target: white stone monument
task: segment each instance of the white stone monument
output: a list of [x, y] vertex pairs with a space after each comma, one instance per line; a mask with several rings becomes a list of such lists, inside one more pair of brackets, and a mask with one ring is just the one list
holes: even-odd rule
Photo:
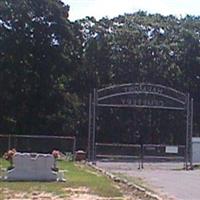
[[21, 153], [16, 153], [13, 158], [13, 162], [14, 168], [10, 170], [7, 171], [7, 174], [5, 178], [6, 180], [33, 181], [56, 181], [57, 179], [57, 172], [56, 172], [52, 170], [55, 161], [53, 156], [50, 154], [41, 154]]

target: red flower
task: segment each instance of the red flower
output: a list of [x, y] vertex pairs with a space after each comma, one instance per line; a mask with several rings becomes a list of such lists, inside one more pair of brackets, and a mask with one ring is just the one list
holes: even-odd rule
[[53, 150], [52, 155], [55, 157], [53, 158], [58, 158], [60, 154], [61, 153], [57, 150]]
[[12, 160], [14, 155], [15, 155], [16, 151], [15, 149], [11, 149], [13, 150], [8, 150], [8, 152], [4, 153], [3, 158], [10, 161]]

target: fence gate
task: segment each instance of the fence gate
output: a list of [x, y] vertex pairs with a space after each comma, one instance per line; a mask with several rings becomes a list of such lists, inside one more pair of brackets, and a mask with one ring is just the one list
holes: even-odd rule
[[140, 108], [163, 109], [180, 110], [184, 112], [186, 116], [186, 138], [185, 165], [187, 170], [189, 166], [192, 167], [192, 151], [191, 144], [192, 140], [193, 124], [193, 100], [188, 93], [186, 94], [169, 87], [163, 86], [163, 85], [143, 83], [130, 83], [128, 84], [115, 85], [100, 89], [94, 89], [93, 94], [89, 94], [89, 116], [88, 139], [88, 160], [95, 164], [96, 162], [96, 117], [97, 119], [96, 109], [99, 107], [115, 107], [122, 108], [129, 107]]

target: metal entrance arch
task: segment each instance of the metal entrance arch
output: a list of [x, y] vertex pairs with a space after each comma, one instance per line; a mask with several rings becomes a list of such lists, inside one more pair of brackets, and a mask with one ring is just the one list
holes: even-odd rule
[[163, 86], [163, 85], [144, 83], [131, 83], [127, 84], [116, 85], [96, 90], [95, 88], [92, 95], [91, 93], [89, 99], [89, 108], [88, 147], [88, 160], [93, 162], [95, 165], [96, 161], [96, 143], [95, 145], [96, 137], [96, 109], [99, 107], [114, 107], [123, 108], [127, 107], [142, 108], [163, 109], [180, 110], [184, 112], [186, 116], [186, 142], [185, 163], [186, 169], [192, 168], [192, 148], [191, 144], [193, 132], [193, 100], [188, 93], [186, 94], [169, 87]]

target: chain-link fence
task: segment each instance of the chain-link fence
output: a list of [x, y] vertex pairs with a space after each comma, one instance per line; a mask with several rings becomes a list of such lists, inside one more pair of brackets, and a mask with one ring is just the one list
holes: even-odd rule
[[63, 136], [57, 136], [37, 135], [0, 135], [0, 151], [1, 157], [7, 150], [15, 148], [17, 152], [24, 152], [45, 153], [50, 153], [54, 150], [58, 150], [64, 154], [69, 153], [70, 153], [75, 156], [76, 144], [76, 139], [75, 137]]
[[173, 145], [155, 144], [145, 144], [141, 145], [137, 144], [126, 144], [106, 143], [96, 143], [96, 155], [97, 159], [111, 160], [128, 161], [132, 161], [137, 160], [141, 158], [141, 154], [143, 154], [143, 158], [145, 162], [152, 161], [150, 162], [157, 161], [179, 161], [184, 162], [185, 158], [185, 146], [183, 145], [171, 146]]

